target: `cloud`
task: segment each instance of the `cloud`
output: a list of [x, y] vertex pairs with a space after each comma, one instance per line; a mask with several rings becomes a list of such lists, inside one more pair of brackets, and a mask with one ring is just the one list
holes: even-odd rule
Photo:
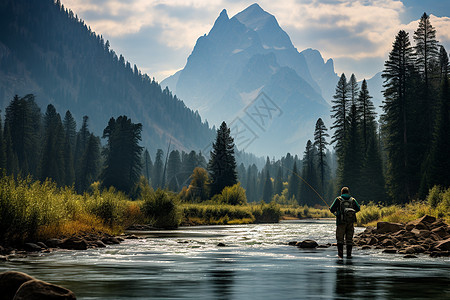
[[[261, 7], [276, 17], [280, 25], [290, 36], [293, 43], [300, 51], [307, 48], [317, 48], [325, 57], [334, 59], [339, 72], [351, 71], [351, 62], [362, 64], [370, 60], [366, 72], [359, 75], [366, 77], [377, 72], [383, 67], [382, 63], [391, 49], [396, 34], [401, 28], [413, 32], [417, 26], [417, 20], [404, 25], [402, 19], [409, 10], [408, 1], [390, 0], [289, 0], [280, 1], [262, 0], [258, 2]], [[62, 0], [63, 4], [70, 8], [87, 22], [93, 30], [111, 40], [111, 45], [118, 44], [113, 41], [125, 41], [132, 37], [133, 42], [129, 44], [121, 43], [120, 49], [127, 58], [134, 52], [136, 47], [144, 51], [140, 43], [149, 47], [148, 52], [157, 52], [161, 55], [158, 59], [165, 62], [164, 67], [154, 59], [145, 58], [143, 54], [133, 56], [143, 60], [136, 61], [137, 65], [146, 70], [154, 70], [154, 73], [163, 74], [167, 71], [182, 68], [198, 37], [208, 32], [222, 9], [226, 8], [230, 17], [252, 4], [255, 0], [130, 0]], [[437, 38], [445, 45], [450, 45], [450, 18], [431, 15], [431, 21], [437, 30]], [[380, 63], [377, 71], [374, 63], [377, 59]], [[155, 47], [161, 47], [162, 51], [156, 50]], [[151, 44], [143, 40], [151, 40]], [[358, 69], [365, 70], [360, 65]], [[171, 55], [164, 55], [167, 51]]]

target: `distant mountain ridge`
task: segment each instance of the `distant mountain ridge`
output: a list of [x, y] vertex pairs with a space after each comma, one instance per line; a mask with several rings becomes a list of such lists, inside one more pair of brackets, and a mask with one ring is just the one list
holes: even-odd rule
[[[316, 120], [320, 117], [329, 119], [330, 109], [328, 97], [333, 94], [338, 79], [331, 59], [325, 63], [319, 51], [310, 49], [300, 52], [293, 45], [288, 35], [279, 25], [275, 17], [265, 11], [257, 4], [253, 4], [230, 19], [225, 9], [219, 15], [209, 33], [198, 38], [197, 42], [183, 69], [162, 81], [161, 86], [167, 86], [175, 94], [184, 100], [189, 107], [197, 111], [212, 124], [219, 124], [224, 120], [231, 123], [239, 123], [245, 125], [247, 131], [258, 137], [250, 144], [245, 144], [246, 150], [261, 155], [280, 155], [288, 152], [301, 153], [306, 145], [306, 141], [312, 134]], [[251, 110], [258, 107], [256, 98], [262, 93], [279, 107], [279, 114], [273, 114], [277, 118], [268, 117], [264, 126], [258, 125]]]
[[101, 136], [110, 118], [126, 114], [134, 123], [143, 123], [142, 144], [153, 152], [158, 148], [165, 149], [171, 139], [173, 147], [182, 150], [201, 150], [215, 138], [215, 132], [201, 118], [199, 114], [190, 109], [167, 89], [163, 90], [159, 84], [148, 76], [140, 72], [136, 66], [132, 67], [121, 54], [119, 58], [100, 35], [96, 34], [81, 20], [57, 1], [49, 0], [32, 1], [20, 0], [6, 0], [0, 2], [0, 26], [2, 33], [0, 37], [0, 104], [3, 111], [15, 94], [22, 96], [29, 93], [34, 93], [43, 113], [51, 102], [62, 116], [69, 109], [77, 120], [79, 126], [84, 115], [89, 116], [89, 126], [92, 131]]

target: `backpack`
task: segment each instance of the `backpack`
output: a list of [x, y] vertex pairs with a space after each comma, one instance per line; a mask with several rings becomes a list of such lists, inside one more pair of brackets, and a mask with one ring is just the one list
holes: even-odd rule
[[355, 223], [356, 221], [356, 212], [354, 208], [353, 210], [353, 198], [351, 197], [348, 199], [342, 198], [344, 197], [339, 197], [340, 203], [340, 212], [341, 220], [345, 223]]

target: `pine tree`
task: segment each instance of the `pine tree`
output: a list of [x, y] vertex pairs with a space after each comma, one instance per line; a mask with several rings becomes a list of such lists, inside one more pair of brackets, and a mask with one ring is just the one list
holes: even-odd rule
[[69, 110], [68, 110], [65, 115], [63, 122], [64, 131], [65, 135], [64, 146], [64, 161], [65, 171], [64, 169], [65, 176], [64, 183], [66, 186], [70, 186], [74, 184], [75, 180], [74, 157], [73, 153], [75, 149], [76, 143], [76, 122]]
[[225, 122], [223, 122], [217, 132], [217, 136], [210, 155], [210, 160], [208, 164], [208, 169], [211, 179], [211, 195], [215, 195], [219, 193], [227, 186], [232, 186], [237, 183], [236, 164], [234, 154], [234, 141], [231, 136], [230, 131]]
[[385, 145], [388, 155], [386, 184], [387, 182], [388, 192], [394, 201], [405, 202], [413, 195], [412, 191], [410, 170], [409, 151], [409, 139], [410, 131], [408, 119], [411, 110], [410, 105], [411, 97], [410, 88], [412, 73], [414, 72], [413, 65], [413, 55], [408, 33], [402, 30], [397, 35], [393, 44], [393, 48], [389, 55], [388, 59], [385, 63], [385, 69], [382, 74], [385, 84], [383, 108], [384, 112], [383, 119], [383, 130], [386, 137]]
[[317, 150], [318, 167], [320, 178], [320, 192], [323, 196], [325, 192], [325, 174], [327, 166], [326, 159], [326, 146], [329, 143], [326, 141], [326, 137], [329, 137], [326, 126], [324, 124], [321, 118], [319, 118], [316, 123], [314, 135], [314, 146]]
[[145, 149], [143, 159], [143, 168], [144, 176], [150, 184], [152, 172], [153, 166], [151, 158], [149, 153], [147, 149]]
[[53, 179], [57, 184], [61, 186], [65, 184], [65, 177], [64, 173], [65, 169], [64, 156], [64, 138], [65, 140], [63, 125], [60, 116], [53, 105], [48, 104], [44, 120], [45, 127], [44, 136], [43, 151], [40, 164], [40, 178], [42, 181], [48, 178]]
[[1, 117], [1, 113], [0, 116], [0, 170], [1, 174], [7, 170], [6, 153], [6, 142], [4, 138], [3, 129], [3, 125]]
[[301, 180], [298, 176], [299, 176], [296, 161], [294, 161], [293, 169], [289, 178], [288, 187], [288, 196], [289, 200], [295, 198], [297, 202], [299, 200], [300, 179]]
[[278, 168], [277, 173], [274, 184], [274, 194], [276, 194], [281, 195], [283, 190], [283, 174], [281, 166], [279, 167]]
[[79, 171], [81, 175], [75, 186], [77, 191], [81, 193], [87, 190], [92, 183], [97, 180], [99, 172], [100, 156], [100, 142], [98, 137], [91, 133], [88, 138], [86, 148], [80, 159]]
[[351, 105], [356, 105], [356, 100], [357, 102], [359, 88], [358, 85], [356, 78], [357, 77], [353, 74], [352, 74], [349, 81], [348, 85], [350, 97], [351, 103]]
[[178, 177], [181, 171], [181, 159], [180, 154], [178, 150], [172, 150], [169, 155], [167, 171], [168, 185], [169, 190], [173, 191], [178, 192], [180, 188], [180, 184], [178, 180]]
[[271, 201], [273, 194], [273, 186], [269, 170], [270, 169], [266, 169], [265, 176], [263, 192], [263, 200], [267, 203], [271, 202]]
[[424, 162], [423, 175], [420, 194], [423, 196], [427, 194], [429, 189], [435, 185], [450, 187], [450, 156], [449, 152], [450, 146], [450, 100], [449, 77], [449, 70], [450, 70], [447, 53], [443, 47], [441, 49], [440, 67], [442, 76], [441, 91], [438, 99], [436, 119], [434, 127], [430, 149], [427, 159]]
[[19, 173], [19, 165], [16, 153], [13, 150], [12, 141], [9, 126], [9, 124], [5, 122], [4, 129], [5, 150], [6, 158], [6, 172], [9, 176], [10, 175], [14, 174], [15, 175]]
[[103, 152], [105, 158], [103, 171], [101, 175], [102, 180], [105, 187], [113, 186], [119, 190], [129, 194], [138, 182], [141, 172], [141, 158], [143, 147], [139, 146], [141, 139], [142, 123], [135, 124], [125, 116], [119, 116], [117, 119], [111, 118], [103, 132], [103, 137], [108, 139], [107, 144]]
[[153, 174], [152, 179], [153, 187], [154, 189], [161, 188], [162, 181], [163, 165], [163, 156], [164, 154], [162, 149], [157, 149], [157, 151], [153, 168]]
[[256, 185], [257, 171], [258, 173], [257, 168], [255, 164], [250, 165], [252, 166], [249, 165], [247, 169], [247, 184], [246, 195], [249, 203], [250, 202], [256, 202], [258, 201], [257, 194], [256, 189], [257, 191]]
[[335, 99], [331, 102], [334, 104], [331, 111], [332, 113], [331, 117], [334, 119], [331, 129], [335, 129], [334, 134], [332, 137], [331, 144], [336, 143], [335, 148], [337, 154], [339, 159], [342, 154], [343, 144], [348, 126], [348, 120], [347, 120], [350, 97], [351, 97], [349, 90], [348, 84], [346, 80], [345, 74], [343, 72], [336, 87], [336, 92], [333, 98]]
[[425, 97], [428, 97], [430, 92], [430, 75], [433, 64], [437, 61], [438, 55], [438, 42], [436, 39], [436, 31], [431, 24], [429, 16], [425, 12], [421, 18], [417, 29], [414, 33], [414, 39], [416, 43], [415, 49], [416, 65], [424, 78], [425, 88]]
[[367, 153], [369, 138], [369, 134], [371, 134], [370, 130], [374, 125], [376, 113], [375, 112], [375, 108], [372, 101], [371, 102], [372, 97], [369, 93], [366, 80], [364, 78], [359, 94], [356, 105], [357, 113], [358, 116], [361, 120], [361, 129], [363, 145], [363, 153]]
[[311, 206], [317, 203], [317, 196], [314, 191], [317, 187], [317, 177], [315, 161], [315, 151], [312, 141], [308, 140], [305, 150], [303, 160], [302, 180], [300, 186], [300, 195], [299, 204], [303, 205], [307, 205]]
[[349, 129], [346, 136], [342, 162], [343, 166], [340, 167], [341, 171], [339, 185], [344, 186], [348, 186], [352, 192], [356, 195], [360, 192], [361, 169], [363, 165], [362, 147], [361, 146], [359, 131], [359, 122], [356, 110], [356, 106], [352, 104], [350, 115], [348, 116], [349, 120]]

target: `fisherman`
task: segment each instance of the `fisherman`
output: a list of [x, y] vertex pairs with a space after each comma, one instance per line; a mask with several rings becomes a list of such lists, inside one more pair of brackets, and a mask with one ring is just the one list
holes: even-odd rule
[[354, 224], [356, 221], [356, 213], [360, 210], [360, 206], [356, 200], [356, 199], [350, 196], [348, 187], [343, 187], [341, 190], [341, 195], [336, 198], [330, 208], [331, 212], [336, 215], [336, 226], [337, 224], [336, 233], [338, 253], [338, 257], [342, 259], [343, 257], [344, 239], [345, 239], [347, 254], [347, 258], [352, 258], [352, 252], [354, 229]]

